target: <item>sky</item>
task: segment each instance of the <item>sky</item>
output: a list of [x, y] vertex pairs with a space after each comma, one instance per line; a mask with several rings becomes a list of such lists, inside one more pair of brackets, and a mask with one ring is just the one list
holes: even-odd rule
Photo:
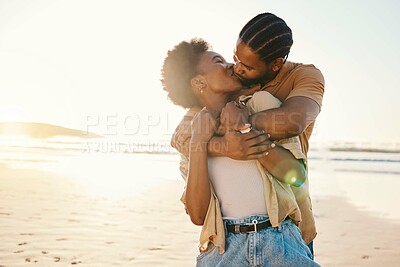
[[103, 1], [92, 0], [68, 1], [8, 1], [0, 0], [0, 121], [22, 121], [47, 123], [94, 132], [107, 136], [120, 136], [129, 138], [168, 139], [186, 110], [171, 104], [162, 89], [160, 81], [160, 68], [168, 50], [181, 41], [200, 36], [212, 44], [213, 48], [232, 63], [232, 53], [239, 32], [246, 22], [259, 13], [270, 12], [284, 19], [293, 31], [294, 44], [288, 60], [315, 65], [324, 74], [326, 85], [322, 110], [318, 118], [312, 140], [318, 142], [342, 141], [380, 143], [400, 143], [400, 124], [395, 117], [399, 114], [400, 54], [400, 19], [400, 4], [395, 1], [344, 1], [259, 1], [213, 1], [209, 0], [197, 1]]

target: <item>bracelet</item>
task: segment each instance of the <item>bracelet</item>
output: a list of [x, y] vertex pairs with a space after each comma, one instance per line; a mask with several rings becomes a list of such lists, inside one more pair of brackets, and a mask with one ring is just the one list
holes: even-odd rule
[[252, 130], [252, 126], [249, 126], [249, 127], [243, 130], [240, 130], [240, 131], [242, 134], [250, 132]]

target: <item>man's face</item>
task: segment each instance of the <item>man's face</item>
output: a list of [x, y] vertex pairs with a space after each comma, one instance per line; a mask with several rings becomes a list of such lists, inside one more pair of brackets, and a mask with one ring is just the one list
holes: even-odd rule
[[273, 78], [274, 73], [269, 70], [269, 65], [262, 61], [258, 55], [249, 47], [238, 38], [233, 58], [235, 63], [234, 71], [236, 76], [238, 76], [241, 81], [243, 85], [251, 85], [257, 83], [262, 83], [267, 82]]

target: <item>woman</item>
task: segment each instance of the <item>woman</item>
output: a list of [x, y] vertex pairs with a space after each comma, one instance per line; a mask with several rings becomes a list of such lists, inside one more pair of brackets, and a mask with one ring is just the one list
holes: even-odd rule
[[[227, 63], [222, 56], [209, 50], [209, 46], [204, 40], [195, 39], [188, 42], [182, 42], [169, 51], [163, 65], [162, 74], [162, 83], [170, 98], [175, 104], [198, 111], [192, 122], [192, 132], [189, 151], [189, 170], [187, 178], [185, 195], [183, 199], [188, 214], [194, 224], [203, 226], [200, 238], [200, 254], [197, 260], [197, 266], [319, 266], [312, 259], [311, 252], [305, 244], [296, 225], [301, 219], [299, 209], [289, 183], [299, 187], [305, 179], [305, 167], [301, 160], [302, 155], [298, 139], [284, 140], [266, 155], [258, 160], [239, 161], [224, 157], [208, 157], [208, 143], [215, 134], [228, 134], [236, 129], [235, 125], [227, 125], [225, 117], [230, 115], [229, 111], [236, 112], [230, 116], [244, 113], [229, 100], [232, 95], [242, 89], [242, 85], [233, 72], [233, 65]], [[256, 112], [263, 108], [272, 108], [271, 101], [278, 105], [279, 101], [266, 92], [261, 92], [245, 103], [249, 113]], [[254, 139], [259, 139], [263, 136], [254, 131], [252, 135]], [[261, 146], [254, 146], [254, 154], [265, 148]], [[218, 118], [224, 108], [224, 116], [220, 122]]]

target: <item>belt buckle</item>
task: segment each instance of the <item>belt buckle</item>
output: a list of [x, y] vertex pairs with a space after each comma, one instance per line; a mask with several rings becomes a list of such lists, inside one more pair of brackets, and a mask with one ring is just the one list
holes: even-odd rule
[[257, 225], [258, 221], [254, 219], [252, 222], [252, 223], [254, 226], [254, 230], [252, 231], [246, 232], [250, 234], [251, 233], [256, 233], [257, 231]]

